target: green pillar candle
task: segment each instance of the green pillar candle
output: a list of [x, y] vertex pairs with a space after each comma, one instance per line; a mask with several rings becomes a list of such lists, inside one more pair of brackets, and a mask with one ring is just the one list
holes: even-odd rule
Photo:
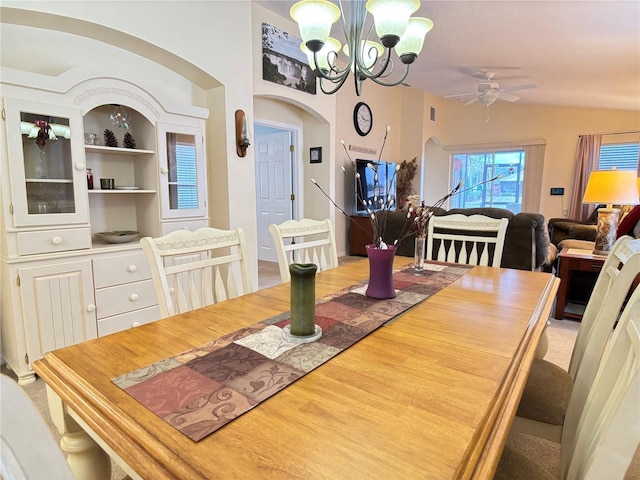
[[315, 331], [315, 277], [317, 270], [317, 265], [313, 264], [304, 264], [292, 263], [289, 267], [291, 276], [290, 291], [290, 306], [291, 310], [290, 331], [291, 335], [298, 336], [306, 336], [313, 335]]

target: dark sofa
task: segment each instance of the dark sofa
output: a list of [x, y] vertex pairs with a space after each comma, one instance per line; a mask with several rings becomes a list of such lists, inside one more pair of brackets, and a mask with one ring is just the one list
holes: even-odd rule
[[[537, 213], [521, 213], [515, 214], [509, 210], [496, 208], [475, 208], [471, 209], [452, 209], [448, 211], [444, 209], [437, 209], [435, 215], [460, 214], [469, 215], [478, 214], [496, 218], [507, 218], [509, 222], [506, 235], [501, 267], [525, 270], [550, 270], [556, 258], [557, 252], [555, 246], [551, 244], [544, 216]], [[398, 237], [407, 220], [406, 212], [402, 211], [390, 212], [384, 236], [385, 242], [392, 244]], [[400, 244], [397, 254], [403, 256], [414, 257], [414, 236], [406, 237]]]

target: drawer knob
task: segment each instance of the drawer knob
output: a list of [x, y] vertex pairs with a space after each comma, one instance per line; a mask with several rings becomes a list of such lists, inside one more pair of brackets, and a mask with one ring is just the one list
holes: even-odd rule
[[129, 298], [130, 301], [137, 301], [139, 297], [139, 295], [135, 293], [134, 293], [130, 295]]
[[85, 170], [86, 167], [84, 163], [80, 162], [76, 162], [74, 166], [76, 170]]
[[51, 243], [55, 245], [59, 245], [62, 244], [63, 240], [62, 237], [56, 236], [51, 239]]
[[91, 312], [95, 311], [96, 307], [94, 304], [89, 304], [87, 307], [87, 311], [90, 312]]
[[130, 265], [127, 269], [128, 271], [132, 273], [136, 271], [137, 270], [137, 266], [135, 265]]
[[132, 323], [132, 327], [137, 327], [141, 325], [140, 322], [136, 322], [138, 321]]
[[162, 174], [168, 174], [169, 171], [167, 167], [162, 167], [160, 170]]

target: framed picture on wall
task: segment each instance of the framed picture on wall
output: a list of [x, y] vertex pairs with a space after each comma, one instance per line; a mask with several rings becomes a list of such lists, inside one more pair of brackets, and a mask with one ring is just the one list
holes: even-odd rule
[[321, 163], [322, 161], [322, 147], [310, 147], [310, 163]]
[[316, 94], [316, 77], [309, 65], [306, 55], [300, 50], [301, 39], [267, 23], [262, 23], [263, 79], [314, 95]]

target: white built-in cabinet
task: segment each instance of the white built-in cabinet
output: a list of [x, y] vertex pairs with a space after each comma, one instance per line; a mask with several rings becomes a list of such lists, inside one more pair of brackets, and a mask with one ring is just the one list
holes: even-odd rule
[[[30, 365], [48, 351], [158, 320], [160, 315], [148, 263], [137, 241], [111, 245], [96, 237], [96, 233], [117, 230], [139, 231], [141, 236], [159, 236], [181, 228], [196, 229], [208, 225], [204, 124], [208, 111], [192, 105], [166, 111], [161, 98], [126, 82], [112, 79], [89, 79], [62, 93], [50, 92], [46, 89], [3, 86], [3, 140], [1, 185], [2, 191], [2, 254], [1, 271], [2, 359], [14, 370], [23, 385], [35, 379]], [[129, 114], [129, 130], [112, 124], [110, 119], [116, 108]], [[104, 146], [104, 129], [112, 130], [118, 141], [118, 147]], [[100, 178], [114, 178], [116, 189], [101, 190]], [[128, 131], [134, 139], [136, 148], [124, 148], [124, 135]], [[87, 169], [93, 173], [93, 188], [88, 188]], [[97, 145], [87, 139], [96, 133]]]

